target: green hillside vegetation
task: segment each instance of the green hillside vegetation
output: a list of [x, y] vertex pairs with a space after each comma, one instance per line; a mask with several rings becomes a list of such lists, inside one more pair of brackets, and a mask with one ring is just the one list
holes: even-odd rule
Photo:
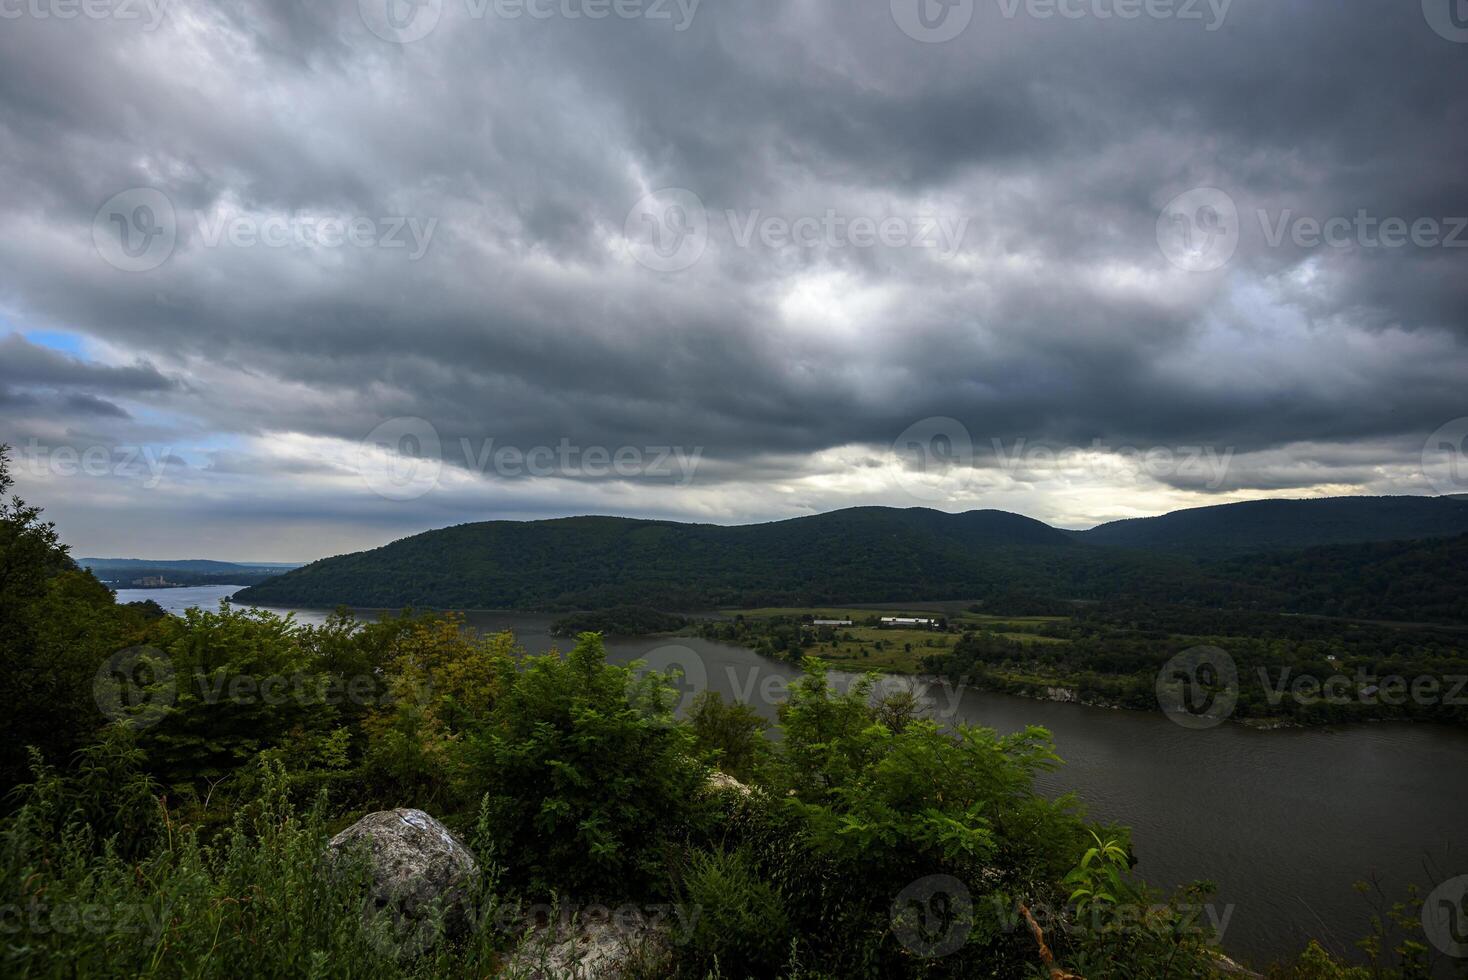
[[[1279, 597], [1276, 608], [1293, 612], [1374, 620], [1468, 623], [1468, 534], [1456, 537], [1417, 541], [1319, 547], [1293, 553], [1273, 553], [1220, 561], [1212, 570], [1221, 577], [1237, 581], [1250, 581], [1262, 590]], [[1267, 604], [1255, 601], [1253, 607], [1262, 609]]]
[[630, 637], [672, 632], [683, 629], [689, 623], [686, 618], [643, 607], [632, 606], [600, 611], [576, 613], [561, 617], [552, 623], [550, 631], [553, 636], [564, 637], [573, 637], [586, 632], [595, 632], [610, 637]]
[[[1071, 616], [1003, 617], [967, 612], [945, 620], [943, 630], [879, 628], [879, 616], [912, 615], [901, 611], [852, 610], [852, 626], [816, 626], [813, 620], [831, 618], [828, 610], [775, 609], [751, 610], [693, 624], [701, 637], [745, 646], [762, 655], [799, 664], [814, 660], [837, 669], [905, 674], [936, 674], [975, 688], [1028, 697], [1051, 698], [1055, 688], [1084, 703], [1149, 711], [1160, 711], [1155, 686], [1159, 670], [1174, 655], [1191, 647], [1212, 646], [1225, 650], [1238, 664], [1240, 696], [1232, 716], [1238, 720], [1305, 726], [1377, 720], [1430, 721], [1451, 724], [1468, 724], [1468, 630], [1441, 627], [1385, 625], [1271, 613], [1209, 610], [1151, 602], [1119, 600], [1071, 606]], [[1314, 682], [1318, 691], [1331, 678], [1347, 677], [1352, 693], [1396, 676], [1435, 684], [1441, 698], [1351, 697], [1348, 703], [1275, 696], [1281, 676], [1292, 684]]]
[[995, 511], [949, 516], [934, 511], [864, 508], [770, 524], [733, 527], [590, 517], [528, 523], [498, 522], [468, 525], [420, 534], [375, 550], [321, 561], [245, 591], [239, 601], [263, 604], [282, 603], [430, 608], [597, 609], [639, 604], [669, 609], [794, 602], [883, 601], [900, 594], [926, 598], [956, 597], [992, 588], [1011, 577], [1049, 579], [1073, 554], [1085, 551], [1065, 535], [1038, 522]]
[[[965, 630], [982, 628], [1021, 643], [1061, 643], [1060, 639], [1039, 631], [1065, 622], [1065, 617], [997, 617], [966, 612], [940, 620], [938, 628], [900, 628], [880, 626], [881, 617], [930, 617], [936, 614], [909, 610], [809, 610], [794, 608], [767, 608], [730, 613], [721, 618], [695, 621], [693, 631], [703, 638], [749, 647], [762, 655], [797, 663], [814, 658], [831, 667], [847, 670], [904, 673], [923, 673], [927, 659], [951, 653]], [[816, 619], [851, 619], [851, 626], [815, 625]]]
[[[1287, 541], [1308, 539], [1283, 513], [1338, 535], [1343, 512], [1365, 521], [1377, 510], [1388, 514], [1385, 532], [1360, 522], [1357, 536], [1426, 531], [1428, 514], [1438, 515], [1434, 535], [1421, 542], [1365, 543], [1211, 558], [1173, 552], [1170, 538], [1153, 537], [1162, 551], [1091, 544], [1090, 532], [1079, 537], [1015, 515], [986, 511], [952, 515], [921, 509], [862, 508], [768, 524], [732, 527], [593, 517], [527, 523], [499, 522], [466, 525], [416, 535], [375, 550], [332, 558], [281, 575], [238, 593], [238, 602], [277, 605], [573, 611], [638, 606], [671, 611], [723, 607], [778, 607], [978, 599], [987, 610], [1055, 613], [1071, 600], [1138, 598], [1206, 607], [1298, 612], [1372, 619], [1468, 622], [1463, 598], [1468, 554], [1468, 504], [1444, 498], [1368, 498], [1356, 501], [1284, 501], [1261, 512], [1239, 505], [1183, 513], [1189, 527], [1206, 518], [1223, 553], [1278, 532]], [[1177, 514], [1155, 519], [1164, 532]]]
[[1468, 534], [1468, 504], [1456, 497], [1352, 497], [1300, 500], [1261, 500], [1183, 510], [1156, 517], [1111, 522], [1083, 532], [1073, 532], [1077, 539], [1091, 544], [1174, 553], [1206, 558], [1333, 545], [1448, 537]]

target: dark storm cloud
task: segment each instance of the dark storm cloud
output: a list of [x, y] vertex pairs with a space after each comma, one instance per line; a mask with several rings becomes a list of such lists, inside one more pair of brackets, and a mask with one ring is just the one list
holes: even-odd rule
[[159, 372], [155, 366], [140, 359], [131, 365], [117, 366], [87, 362], [30, 342], [19, 334], [12, 333], [0, 337], [0, 384], [54, 388], [80, 388], [92, 391], [123, 393], [163, 392], [175, 389], [176, 383]]
[[[772, 484], [823, 471], [822, 452], [862, 445], [878, 457], [916, 419], [953, 416], [969, 429], [980, 468], [994, 466], [995, 443], [1213, 446], [1238, 453], [1226, 486], [1163, 479], [1198, 492], [1372, 483], [1443, 422], [1466, 414], [1468, 251], [1447, 246], [1335, 247], [1269, 240], [1276, 223], [1357, 215], [1443, 222], [1468, 214], [1467, 46], [1440, 38], [1415, 3], [1234, 0], [1220, 24], [1097, 16], [1109, 3], [1073, 5], [1083, 16], [1038, 18], [1006, 0], [978, 0], [973, 23], [954, 41], [925, 45], [897, 29], [888, 2], [703, 2], [685, 31], [657, 19], [470, 16], [484, 5], [448, 0], [428, 37], [399, 46], [371, 34], [355, 2], [173, 3], [156, 31], [116, 20], [12, 18], [0, 32], [0, 310], [19, 328], [81, 330], [136, 366], [91, 366], [9, 337], [0, 343], [0, 399], [24, 421], [38, 389], [60, 410], [112, 422], [132, 439], [144, 423], [117, 399], [167, 407], [163, 430], [261, 440], [282, 432], [354, 442], [397, 415], [430, 419], [452, 464], [485, 445], [699, 446], [702, 484]], [[827, 214], [878, 220], [932, 214], [967, 223], [958, 249], [740, 245], [741, 222]], [[1239, 208], [1238, 251], [1219, 271], [1182, 272], [1158, 249], [1157, 215], [1172, 197], [1201, 185], [1220, 188]], [[663, 186], [688, 188], [707, 208], [708, 248], [692, 267], [660, 273], [630, 260], [624, 229], [639, 197]], [[134, 272], [106, 262], [92, 242], [98, 206], [134, 186], [161, 189], [176, 214], [177, 244], [158, 267]], [[234, 216], [256, 230], [272, 216], [317, 229], [322, 218], [368, 221], [378, 239], [398, 219], [433, 228], [420, 251], [376, 245], [236, 244], [221, 229]], [[214, 456], [219, 478], [303, 476], [339, 468], [298, 458], [250, 461], [258, 445]], [[760, 505], [717, 498], [688, 505], [716, 517], [760, 513]], [[1318, 448], [1297, 466], [1277, 455], [1305, 443]], [[665, 503], [610, 500], [644, 513]]]
[[18, 429], [31, 429], [21, 423], [25, 418], [43, 417], [51, 423], [82, 420], [131, 419], [130, 413], [112, 398], [142, 398], [174, 391], [180, 386], [142, 358], [129, 365], [111, 365], [88, 362], [33, 343], [17, 333], [0, 336], [0, 402], [15, 429], [0, 435], [0, 440], [13, 439], [22, 434]]

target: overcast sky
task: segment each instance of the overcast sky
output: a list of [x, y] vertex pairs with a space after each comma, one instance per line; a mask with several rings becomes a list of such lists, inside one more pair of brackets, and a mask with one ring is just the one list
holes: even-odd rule
[[1260, 496], [1468, 492], [1468, 47], [1465, 0], [608, 0], [173, 0], [0, 0], [0, 441], [11, 442], [20, 492], [46, 508], [78, 555], [308, 560], [459, 522], [600, 513], [736, 524], [862, 504], [1011, 509], [1064, 527]]

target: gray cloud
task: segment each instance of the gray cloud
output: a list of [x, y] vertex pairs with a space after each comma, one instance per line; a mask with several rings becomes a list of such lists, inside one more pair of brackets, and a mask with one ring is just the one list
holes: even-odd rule
[[[1069, 524], [1247, 491], [1432, 492], [1411, 464], [1428, 432], [1466, 414], [1468, 252], [1448, 247], [1323, 247], [1268, 239], [1278, 219], [1468, 217], [1468, 110], [1454, 97], [1468, 79], [1468, 48], [1439, 38], [1412, 3], [1325, 9], [1304, 0], [1235, 0], [1218, 30], [1175, 20], [1039, 19], [982, 1], [968, 30], [947, 44], [921, 44], [897, 30], [886, 3], [703, 3], [685, 32], [658, 20], [476, 19], [456, 0], [425, 39], [397, 46], [371, 34], [353, 3], [211, 4], [179, 0], [154, 32], [130, 22], [18, 18], [0, 35], [0, 313], [14, 327], [85, 335], [94, 359], [66, 357], [12, 335], [0, 341], [0, 440], [161, 446], [181, 455], [195, 526], [283, 526], [306, 518], [326, 524], [286, 559], [453, 520], [598, 511], [737, 521], [858, 502], [913, 502], [870, 482], [899, 433], [923, 417], [955, 417], [973, 434], [979, 470], [972, 492], [945, 505], [1004, 505]], [[675, 497], [656, 478], [545, 480], [496, 474], [406, 504], [364, 497], [347, 458], [324, 457], [399, 415], [431, 420], [452, 468], [468, 477], [459, 444], [701, 447], [699, 477]], [[1128, 482], [1079, 487], [1049, 474], [1012, 491], [994, 482], [993, 441], [1058, 446], [1207, 446], [1236, 453], [1223, 484], [1164, 473], [1143, 494]], [[818, 219], [830, 211], [847, 221], [934, 216], [967, 223], [959, 249], [740, 243], [746, 221]], [[1238, 251], [1219, 271], [1190, 273], [1171, 266], [1157, 242], [1158, 212], [1179, 192], [1217, 186], [1240, 210]], [[694, 192], [708, 215], [708, 247], [692, 267], [664, 273], [640, 266], [624, 233], [634, 203], [663, 186]], [[162, 190], [176, 215], [177, 244], [157, 268], [130, 272], [108, 263], [92, 240], [99, 205], [134, 186]], [[234, 243], [227, 227], [287, 220], [317, 232], [326, 218], [368, 221], [373, 244]], [[397, 219], [435, 224], [419, 259], [380, 240]], [[96, 505], [103, 484], [47, 480], [44, 488], [70, 513]], [[139, 533], [170, 528], [183, 497], [140, 497]]]

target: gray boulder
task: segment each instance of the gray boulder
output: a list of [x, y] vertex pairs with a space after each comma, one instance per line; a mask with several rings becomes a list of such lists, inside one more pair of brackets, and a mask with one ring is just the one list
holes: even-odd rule
[[335, 866], [349, 853], [362, 853], [368, 863], [371, 882], [369, 900], [363, 915], [369, 919], [390, 914], [392, 935], [404, 953], [413, 954], [428, 948], [443, 935], [454, 937], [472, 930], [475, 919], [474, 905], [481, 874], [473, 854], [444, 825], [419, 809], [400, 809], [371, 813], [334, 837], [328, 844], [327, 860]]
[[600, 914], [562, 917], [529, 929], [509, 958], [504, 976], [521, 980], [621, 980], [634, 976], [663, 976], [671, 974], [671, 929], [667, 922], [631, 906], [617, 910], [599, 909]]

